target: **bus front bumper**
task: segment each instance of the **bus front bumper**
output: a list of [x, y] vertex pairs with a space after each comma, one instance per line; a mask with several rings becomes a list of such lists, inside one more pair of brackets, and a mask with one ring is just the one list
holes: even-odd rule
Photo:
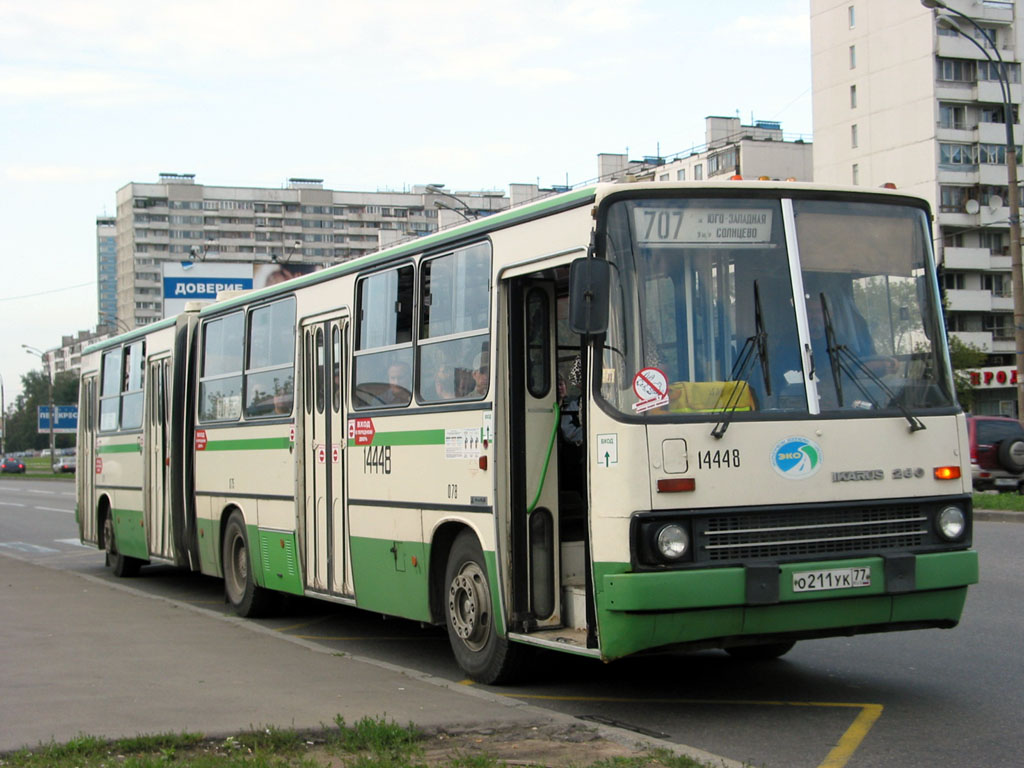
[[[740, 567], [632, 573], [619, 564], [596, 564], [597, 601], [602, 657], [612, 659], [647, 649], [688, 644], [694, 647], [724, 646], [754, 639], [817, 637], [882, 631], [914, 627], [953, 627], [960, 619], [968, 585], [978, 582], [978, 556], [974, 550], [963, 551]], [[797, 592], [793, 575], [841, 571], [870, 568], [870, 585]]]

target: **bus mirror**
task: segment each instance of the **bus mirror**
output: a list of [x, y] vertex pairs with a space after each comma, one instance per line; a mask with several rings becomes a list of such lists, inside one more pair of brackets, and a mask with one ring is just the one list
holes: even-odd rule
[[570, 292], [569, 320], [571, 331], [583, 335], [594, 335], [603, 333], [607, 328], [610, 285], [610, 265], [607, 261], [590, 257], [576, 259], [571, 263], [569, 284]]

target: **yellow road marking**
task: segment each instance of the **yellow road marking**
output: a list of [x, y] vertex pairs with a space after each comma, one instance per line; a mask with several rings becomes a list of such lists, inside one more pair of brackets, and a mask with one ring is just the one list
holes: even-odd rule
[[733, 705], [820, 708], [852, 708], [860, 710], [859, 714], [818, 768], [843, 768], [851, 758], [883, 711], [883, 706], [879, 704], [836, 702], [812, 702], [757, 700], [674, 699], [658, 698], [640, 698], [589, 696], [566, 696], [539, 694], [501, 694], [511, 698], [557, 701], [573, 701], [615, 703], [635, 703], [689, 705]]

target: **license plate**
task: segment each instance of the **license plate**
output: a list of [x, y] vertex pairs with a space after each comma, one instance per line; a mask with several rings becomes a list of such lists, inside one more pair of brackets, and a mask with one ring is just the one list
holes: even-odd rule
[[998, 487], [1016, 487], [1020, 481], [1015, 478], [997, 478], [994, 484]]
[[851, 568], [794, 572], [792, 584], [794, 592], [807, 592], [842, 589], [853, 589], [871, 586], [871, 571], [869, 567], [855, 567]]

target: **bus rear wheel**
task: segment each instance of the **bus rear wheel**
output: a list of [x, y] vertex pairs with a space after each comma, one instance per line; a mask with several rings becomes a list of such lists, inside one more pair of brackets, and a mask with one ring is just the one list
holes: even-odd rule
[[789, 641], [756, 645], [731, 647], [725, 649], [728, 654], [737, 659], [747, 661], [767, 661], [779, 658], [789, 652], [795, 645], [795, 641]]
[[226, 600], [239, 616], [248, 618], [264, 615], [270, 607], [271, 597], [269, 592], [256, 584], [252, 571], [247, 538], [243, 516], [236, 510], [230, 516], [226, 525], [222, 548], [222, 557]]
[[521, 649], [499, 635], [493, 616], [491, 592], [482, 550], [475, 536], [469, 530], [461, 532], [453, 543], [446, 567], [444, 600], [447, 630], [453, 653], [459, 665], [472, 679], [485, 684], [508, 682], [513, 676]]
[[120, 578], [134, 576], [138, 574], [142, 561], [122, 554], [118, 551], [113, 521], [113, 513], [109, 510], [104, 514], [103, 527], [103, 536], [106, 565], [110, 566], [114, 575]]

